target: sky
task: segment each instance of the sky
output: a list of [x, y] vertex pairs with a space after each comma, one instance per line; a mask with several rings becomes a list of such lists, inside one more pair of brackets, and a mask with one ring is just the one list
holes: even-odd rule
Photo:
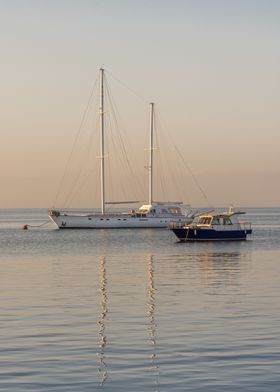
[[[133, 147], [133, 162], [138, 180], [145, 175], [144, 162], [148, 140], [146, 129], [149, 102], [154, 101], [170, 141], [178, 146], [187, 166], [172, 162], [172, 153], [167, 165], [180, 175], [179, 182], [183, 186], [179, 196], [194, 206], [225, 206], [232, 204], [242, 207], [279, 207], [280, 183], [279, 179], [280, 165], [279, 73], [280, 65], [280, 2], [276, 0], [145, 0], [139, 1], [129, 0], [0, 0], [0, 23], [1, 77], [0, 100], [1, 163], [0, 170], [1, 187], [0, 208], [27, 207], [53, 207], [84, 111], [99, 68], [103, 66], [112, 78], [114, 100], [118, 101], [128, 136]], [[99, 207], [98, 183], [91, 179], [94, 190], [78, 195], [73, 202], [76, 207]], [[121, 166], [116, 160], [113, 179], [107, 180], [115, 183], [116, 197], [121, 196], [121, 184], [124, 180]], [[167, 178], [165, 184], [169, 197], [177, 197], [174, 183]], [[117, 79], [124, 84], [117, 87]], [[143, 172], [137, 172], [136, 168], [142, 168]], [[138, 93], [131, 98], [130, 92]]]

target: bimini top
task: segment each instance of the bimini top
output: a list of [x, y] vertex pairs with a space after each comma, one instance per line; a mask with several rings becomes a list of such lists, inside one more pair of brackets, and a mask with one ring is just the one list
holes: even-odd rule
[[210, 212], [201, 214], [197, 216], [197, 220], [196, 225], [230, 225], [236, 223], [238, 223], [238, 215], [242, 215], [246, 213], [242, 211], [233, 211], [232, 207], [230, 207], [228, 211], [217, 213], [212, 213]]

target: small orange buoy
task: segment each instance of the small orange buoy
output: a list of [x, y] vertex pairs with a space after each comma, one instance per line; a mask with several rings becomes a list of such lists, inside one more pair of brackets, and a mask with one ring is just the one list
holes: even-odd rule
[[28, 225], [26, 224], [25, 223], [22, 227], [23, 230], [28, 230]]

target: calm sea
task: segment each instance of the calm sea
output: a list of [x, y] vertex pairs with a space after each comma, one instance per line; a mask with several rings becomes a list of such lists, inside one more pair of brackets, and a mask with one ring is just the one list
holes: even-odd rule
[[262, 392], [279, 391], [280, 375], [280, 209], [248, 209], [247, 219], [253, 222], [253, 235], [247, 242], [179, 244], [169, 230], [56, 230], [52, 225], [22, 230], [21, 226], [26, 223], [39, 227], [47, 218], [47, 210], [5, 210], [0, 211], [0, 288], [1, 293], [0, 324], [0, 392], [37, 391], [59, 392], [108, 391], [132, 392], [159, 391], [169, 392], [188, 391], [258, 391]]

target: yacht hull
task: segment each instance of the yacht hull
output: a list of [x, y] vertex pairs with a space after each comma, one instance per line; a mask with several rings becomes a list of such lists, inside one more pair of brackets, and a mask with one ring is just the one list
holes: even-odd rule
[[50, 216], [50, 219], [56, 224], [59, 229], [98, 229], [131, 228], [167, 228], [171, 221], [186, 222], [187, 225], [191, 220], [187, 220], [183, 215], [181, 218], [167, 217], [152, 217], [142, 218], [130, 216], [123, 217], [121, 216], [86, 216], [64, 215], [60, 215], [58, 216]]

